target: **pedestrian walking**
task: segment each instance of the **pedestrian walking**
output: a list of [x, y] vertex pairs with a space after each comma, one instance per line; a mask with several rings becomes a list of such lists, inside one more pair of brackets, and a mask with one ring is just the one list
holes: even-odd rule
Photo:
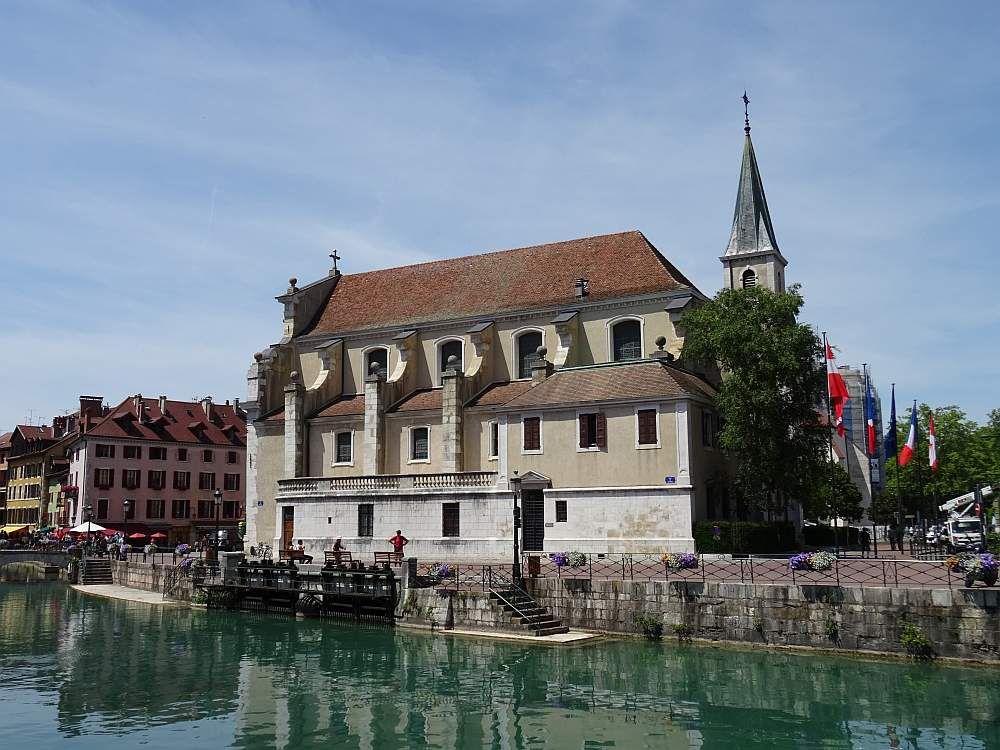
[[896, 526], [893, 525], [889, 527], [887, 531], [887, 535], [889, 540], [891, 550], [896, 552], [897, 548], [897, 544], [898, 540]]
[[864, 558], [869, 557], [871, 545], [871, 537], [867, 528], [862, 528], [859, 536], [859, 540], [862, 556]]

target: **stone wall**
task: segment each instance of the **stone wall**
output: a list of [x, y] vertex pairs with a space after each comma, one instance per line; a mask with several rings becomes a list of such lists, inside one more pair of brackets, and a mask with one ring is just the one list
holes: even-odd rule
[[904, 653], [898, 637], [905, 623], [914, 623], [928, 636], [937, 655], [1000, 662], [1000, 592], [996, 589], [897, 589], [798, 585], [790, 586], [708, 582], [640, 582], [537, 579], [529, 581], [529, 590], [539, 602], [570, 627], [614, 633], [638, 633], [633, 617], [641, 612], [661, 619], [667, 637], [672, 637], [678, 625], [686, 635], [699, 639], [841, 649], [856, 651]]
[[464, 592], [457, 593], [431, 588], [402, 589], [396, 614], [402, 624], [445, 629], [463, 629], [483, 631], [497, 631], [524, 634], [524, 629], [516, 626], [511, 622], [509, 614], [492, 602], [487, 595]]
[[[155, 565], [148, 563], [117, 561], [111, 561], [112, 579], [115, 584], [148, 591], [163, 593], [168, 576], [168, 572], [172, 570], [171, 566]], [[169, 598], [184, 601], [190, 601], [192, 592], [191, 578], [184, 577], [177, 580], [169, 594]]]

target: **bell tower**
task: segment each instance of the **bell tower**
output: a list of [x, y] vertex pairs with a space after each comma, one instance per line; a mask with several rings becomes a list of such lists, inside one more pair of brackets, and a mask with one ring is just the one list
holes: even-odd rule
[[743, 100], [745, 107], [745, 136], [742, 162], [731, 234], [724, 254], [720, 259], [724, 267], [724, 288], [736, 289], [757, 286], [762, 286], [776, 292], [783, 292], [785, 288], [785, 269], [787, 262], [778, 247], [766, 201], [764, 190], [751, 139], [748, 109], [749, 99], [744, 91]]

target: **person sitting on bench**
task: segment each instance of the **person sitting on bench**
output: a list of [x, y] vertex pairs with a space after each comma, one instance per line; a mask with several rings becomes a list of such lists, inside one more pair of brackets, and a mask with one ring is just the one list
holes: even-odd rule
[[295, 547], [296, 556], [305, 564], [311, 564], [313, 561], [313, 557], [305, 553], [305, 550], [303, 540], [300, 539], [296, 548]]

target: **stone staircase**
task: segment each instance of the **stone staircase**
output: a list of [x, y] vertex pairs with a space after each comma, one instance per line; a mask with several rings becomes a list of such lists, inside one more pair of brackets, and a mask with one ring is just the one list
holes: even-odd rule
[[110, 560], [103, 558], [88, 558], [83, 561], [81, 568], [81, 575], [80, 582], [84, 585], [108, 585], [113, 583], [111, 564]]
[[570, 630], [564, 625], [522, 589], [514, 586], [490, 590], [490, 599], [510, 616], [511, 623], [537, 636], [542, 636], [566, 633]]

